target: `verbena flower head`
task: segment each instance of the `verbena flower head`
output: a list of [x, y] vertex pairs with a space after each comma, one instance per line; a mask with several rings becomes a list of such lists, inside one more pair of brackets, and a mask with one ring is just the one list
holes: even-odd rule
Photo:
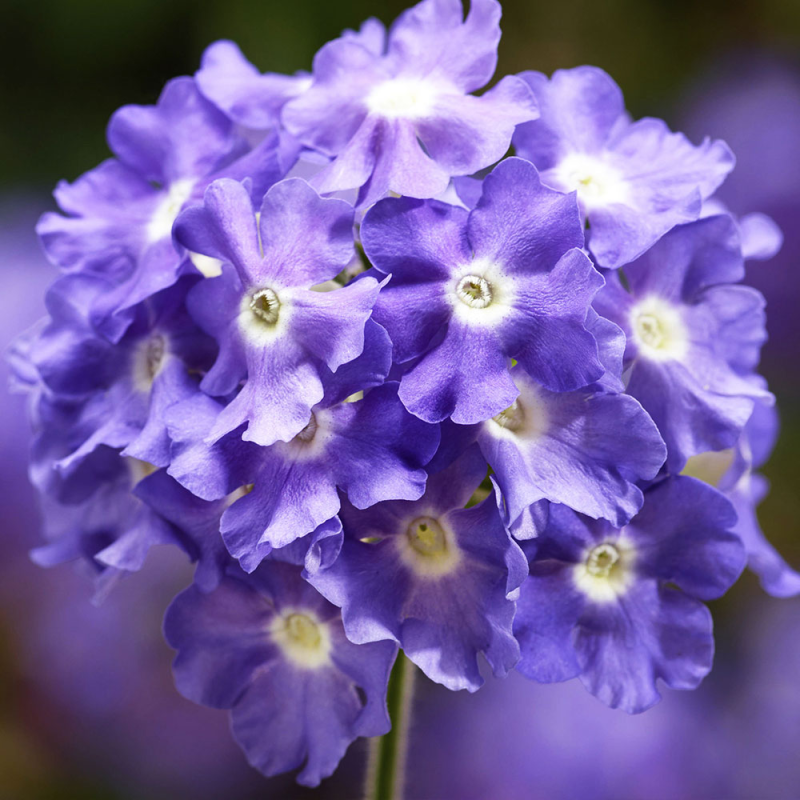
[[743, 285], [745, 259], [765, 259], [780, 247], [780, 231], [762, 214], [735, 219], [713, 195], [734, 162], [723, 142], [692, 144], [657, 120], [629, 121], [617, 86], [598, 68], [506, 77], [480, 96], [496, 69], [500, 8], [495, 0], [473, 0], [465, 20], [460, 0], [423, 0], [388, 29], [372, 19], [320, 49], [310, 74], [260, 73], [231, 41], [210, 46], [195, 77], [172, 80], [155, 106], [127, 106], [114, 115], [107, 135], [115, 157], [55, 192], [63, 214], [45, 213], [38, 228], [46, 252], [62, 271], [47, 296], [48, 319], [18, 339], [11, 357], [16, 383], [30, 391], [34, 438], [30, 475], [42, 497], [47, 542], [32, 555], [43, 566], [74, 560], [93, 576], [100, 599], [123, 577], [144, 568], [153, 545], [176, 547], [197, 564], [193, 583], [171, 605], [165, 624], [179, 690], [194, 701], [231, 711], [234, 735], [253, 765], [267, 775], [299, 769], [298, 781], [313, 786], [333, 771], [353, 739], [387, 732], [386, 682], [399, 649], [431, 679], [451, 689], [479, 690], [481, 657], [499, 678], [515, 668], [542, 683], [577, 677], [606, 704], [639, 713], [659, 700], [658, 680], [673, 688], [694, 688], [710, 669], [713, 641], [706, 601], [724, 594], [747, 562], [774, 596], [797, 594], [800, 578], [766, 541], [754, 514], [767, 486], [759, 474], [777, 431], [770, 392], [756, 371], [766, 328], [762, 295]]

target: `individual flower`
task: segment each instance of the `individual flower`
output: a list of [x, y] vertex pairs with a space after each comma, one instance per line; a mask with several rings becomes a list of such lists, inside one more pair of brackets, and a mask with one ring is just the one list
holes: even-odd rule
[[173, 284], [182, 273], [197, 271], [173, 243], [171, 233], [174, 220], [185, 205], [196, 202], [207, 185], [221, 174], [250, 179], [254, 196], [260, 197], [269, 185], [281, 177], [273, 143], [267, 142], [251, 153], [243, 139], [237, 135], [230, 121], [199, 93], [192, 78], [177, 78], [167, 84], [156, 106], [126, 106], [114, 113], [108, 128], [108, 143], [117, 158], [109, 159], [71, 184], [60, 183], [54, 195], [65, 216], [49, 212], [42, 217], [37, 229], [49, 259], [68, 272], [85, 271], [106, 275], [116, 286], [94, 312], [98, 321], [111, 325], [105, 320], [119, 311], [130, 308], [155, 293]]
[[532, 89], [540, 105], [541, 118], [521, 125], [513, 138], [517, 154], [533, 162], [542, 173], [543, 182], [566, 192], [576, 191], [589, 228], [588, 247], [601, 267], [616, 269], [638, 257], [676, 225], [699, 219], [703, 201], [711, 196], [734, 166], [734, 156], [723, 142], [707, 140], [695, 147], [680, 133], [672, 133], [663, 121], [650, 118], [632, 122], [626, 112], [621, 90], [603, 70], [586, 66], [556, 71], [550, 79], [538, 72], [526, 72], [521, 75]]
[[241, 489], [219, 500], [207, 501], [195, 496], [167, 474], [166, 470], [159, 469], [134, 486], [133, 495], [162, 520], [172, 525], [191, 559], [197, 563], [193, 584], [201, 591], [210, 592], [219, 585], [231, 560], [220, 535], [220, 519], [225, 510], [242, 494]]
[[178, 596], [168, 610], [164, 625], [167, 642], [178, 651], [173, 667], [178, 690], [192, 701], [217, 708], [231, 709], [232, 732], [252, 765], [268, 776], [302, 767], [297, 782], [312, 787], [332, 773], [355, 737], [383, 735], [390, 728], [385, 699], [388, 677], [397, 649], [390, 641], [356, 646], [345, 637], [339, 612], [300, 577], [299, 567], [268, 561], [250, 576], [233, 569], [212, 593], [205, 594], [193, 586]]
[[489, 83], [496, 66], [501, 8], [495, 0], [474, 0], [465, 21], [460, 0], [425, 0], [399, 17], [390, 29], [385, 46], [378, 47], [378, 36], [346, 35], [325, 45], [314, 58], [312, 87], [286, 105], [281, 116], [288, 130], [309, 148], [332, 158], [331, 164], [314, 178], [313, 186], [323, 193], [360, 188], [358, 205], [369, 205], [390, 191], [411, 197], [428, 198], [443, 193], [453, 175], [469, 175], [498, 161], [507, 151], [516, 124], [536, 118], [536, 104], [526, 84], [515, 76], [506, 77], [479, 98], [470, 94]]
[[755, 509], [768, 493], [769, 487], [767, 479], [756, 471], [766, 462], [774, 446], [779, 427], [778, 416], [774, 406], [757, 399], [753, 412], [735, 446], [727, 450], [703, 453], [689, 459], [682, 473], [704, 480], [724, 492], [735, 508], [738, 520], [733, 529], [740, 537], [747, 553], [749, 568], [757, 574], [765, 591], [775, 597], [789, 597], [800, 594], [800, 574], [789, 566], [765, 536], [758, 522]]
[[391, 382], [369, 390], [362, 399], [346, 402], [342, 395], [330, 390], [324, 401], [314, 407], [309, 425], [288, 443], [278, 442], [265, 448], [243, 440], [239, 429], [210, 445], [205, 442], [207, 427], [215, 424], [222, 407], [202, 395], [174, 407], [170, 429], [176, 443], [169, 473], [199, 496], [215, 501], [245, 484], [248, 490], [222, 514], [220, 530], [226, 547], [246, 571], [251, 573], [274, 548], [283, 548], [306, 537], [340, 512], [340, 490], [356, 508], [365, 508], [387, 499], [417, 500], [424, 492], [427, 475], [423, 467], [432, 457], [439, 443], [439, 429], [411, 416], [397, 399], [397, 385]]
[[[140, 461], [120, 456], [118, 451], [102, 446], [92, 452], [75, 472], [67, 477], [61, 476], [46, 461], [34, 460], [32, 478], [40, 493], [44, 535], [48, 542], [32, 550], [31, 557], [40, 566], [49, 567], [77, 560], [94, 581], [96, 601], [102, 600], [124, 574], [140, 570], [152, 546], [167, 545], [186, 550], [186, 543], [172, 526], [139, 500], [132, 492], [137, 483], [147, 479], [153, 467]], [[58, 438], [57, 428], [47, 431], [50, 438]], [[41, 457], [35, 444], [34, 458]]]
[[542, 186], [535, 167], [520, 159], [507, 159], [484, 180], [482, 197], [473, 211], [435, 201], [389, 198], [375, 205], [365, 216], [361, 231], [366, 254], [379, 272], [392, 277], [375, 304], [375, 319], [386, 328], [394, 344], [394, 361], [408, 367], [400, 379], [400, 398], [411, 412], [432, 423], [449, 418], [466, 425], [488, 419], [512, 405], [519, 392], [508, 370], [513, 357], [526, 372], [547, 388], [556, 391], [572, 390], [596, 381], [603, 373], [595, 339], [585, 326], [592, 298], [604, 282], [582, 250], [583, 234], [575, 199]]
[[718, 215], [679, 227], [664, 236], [653, 248], [623, 270], [627, 288], [617, 274], [610, 274], [595, 301], [596, 310], [619, 325], [627, 335], [626, 365], [631, 369], [626, 392], [639, 400], [658, 426], [668, 448], [667, 464], [671, 472], [679, 472], [688, 457], [710, 450], [721, 450], [732, 446], [752, 413], [755, 398], [770, 400], [771, 396], [751, 374], [758, 361], [760, 347], [765, 338], [763, 297], [754, 289], [733, 284], [742, 279], [744, 270], [737, 228], [730, 216]]
[[528, 677], [541, 682], [561, 681], [579, 676], [589, 691], [609, 706], [637, 714], [655, 704], [660, 698], [655, 682], [660, 679], [673, 689], [694, 689], [711, 668], [713, 651], [712, 618], [702, 601], [720, 597], [739, 576], [746, 560], [739, 538], [730, 530], [736, 522], [735, 511], [722, 494], [691, 477], [667, 478], [646, 491], [643, 509], [628, 525], [618, 530], [605, 521], [593, 521], [562, 506], [551, 505], [548, 531], [532, 543], [533, 556], [528, 579], [522, 584], [514, 627], [523, 655], [517, 668]]
[[188, 300], [188, 308], [201, 327], [217, 339], [221, 351], [212, 369], [202, 378], [201, 389], [214, 396], [231, 395], [246, 377], [240, 391], [220, 415], [209, 437], [214, 440], [248, 422], [243, 438], [264, 445], [291, 440], [311, 422], [311, 409], [323, 399], [322, 376], [359, 356], [364, 348], [364, 328], [380, 288], [375, 278], [365, 278], [333, 292], [312, 291], [313, 287], [333, 278], [349, 263], [353, 253], [353, 207], [338, 199], [323, 199], [301, 179], [287, 179], [272, 187], [263, 199], [258, 220], [244, 185], [225, 178], [212, 184], [206, 191], [204, 205], [184, 210], [175, 225], [175, 237], [189, 249], [224, 261], [223, 274], [197, 284]]
[[510, 596], [526, 575], [525, 557], [506, 531], [494, 494], [469, 509], [463, 508], [486, 475], [486, 463], [474, 447], [447, 469], [429, 477], [425, 495], [415, 502], [401, 501], [380, 503], [362, 512], [343, 502], [341, 517], [346, 537], [340, 555], [331, 566], [308, 577], [310, 582], [329, 600], [341, 608], [345, 630], [352, 641], [360, 643], [388, 640], [399, 643], [407, 657], [421, 668], [427, 676], [451, 689], [477, 690], [482, 683], [476, 658], [481, 651], [497, 676], [505, 675], [517, 662], [520, 650], [510, 631], [515, 605]]
[[185, 305], [187, 291], [200, 278], [188, 276], [133, 309], [126, 332], [116, 344], [97, 332], [91, 321], [91, 313], [95, 300], [109, 285], [97, 275], [75, 274], [62, 277], [52, 286], [46, 298], [51, 319], [30, 348], [30, 357], [44, 384], [61, 398], [84, 403], [80, 427], [87, 434], [82, 442], [73, 437], [77, 447], [60, 461], [59, 469], [69, 469], [100, 445], [126, 450], [124, 454], [159, 466], [168, 465], [170, 444], [166, 431], [165, 414], [167, 407], [197, 392], [197, 380], [191, 373], [206, 369], [213, 361], [215, 350], [213, 340], [203, 334], [188, 315]]
[[642, 506], [642, 493], [635, 482], [655, 478], [666, 457], [666, 449], [654, 423], [634, 398], [623, 394], [606, 393], [593, 386], [571, 392], [551, 392], [540, 385], [517, 366], [510, 371], [520, 394], [509, 407], [487, 421], [471, 426], [446, 425], [443, 432], [465, 446], [476, 440], [504, 497], [507, 518], [512, 525], [530, 506], [543, 500], [560, 503], [592, 518], [603, 518], [621, 528]]
[[255, 145], [276, 142], [275, 154], [281, 175], [285, 176], [296, 161], [301, 148], [299, 142], [285, 130], [280, 121], [281, 110], [289, 100], [302, 94], [311, 84], [311, 76], [301, 71], [292, 76], [275, 73], [262, 73], [245, 58], [240, 49], [234, 42], [223, 40], [212, 44], [203, 53], [200, 70], [194, 76], [200, 92], [236, 124], [241, 134]]

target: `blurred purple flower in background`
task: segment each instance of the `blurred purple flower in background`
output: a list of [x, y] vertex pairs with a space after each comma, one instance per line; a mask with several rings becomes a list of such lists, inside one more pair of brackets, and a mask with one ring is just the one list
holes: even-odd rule
[[795, 677], [800, 654], [800, 601], [780, 603], [763, 599], [737, 625], [736, 639], [746, 651], [736, 660], [733, 652], [720, 653], [720, 662], [735, 661], [732, 669], [716, 671], [693, 693], [672, 693], [669, 699], [642, 715], [611, 714], [575, 681], [545, 687], [512, 674], [507, 680], [491, 680], [466, 704], [451, 694], [427, 684], [419, 691], [410, 759], [416, 766], [409, 779], [408, 795], [414, 798], [453, 798], [475, 800], [498, 796], [506, 800], [731, 800], [784, 800], [795, 796], [800, 774], [800, 687]]
[[792, 64], [758, 52], [731, 53], [697, 83], [688, 97], [683, 115], [683, 127], [690, 136], [710, 130], [724, 138], [736, 155], [738, 165], [716, 195], [735, 213], [742, 215], [757, 211], [767, 214], [777, 222], [785, 237], [781, 252], [767, 264], [750, 263], [747, 268], [747, 282], [764, 293], [768, 301], [770, 339], [762, 351], [762, 368], [767, 375], [784, 381], [793, 380], [795, 390], [800, 389], [797, 370], [784, 371], [783, 360], [787, 355], [796, 355], [800, 332], [800, 317], [796, 314], [800, 301], [800, 283], [796, 255], [800, 246], [800, 226], [797, 221], [800, 214], [800, 70]]

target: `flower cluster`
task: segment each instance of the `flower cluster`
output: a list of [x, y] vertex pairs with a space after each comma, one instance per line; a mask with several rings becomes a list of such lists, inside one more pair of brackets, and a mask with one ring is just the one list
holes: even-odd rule
[[501, 11], [497, 0], [472, 0], [466, 19], [459, 0], [424, 0], [386, 29], [374, 19], [322, 47], [308, 75], [262, 75], [230, 41], [210, 46], [196, 75], [170, 81], [155, 106], [126, 106], [113, 115], [107, 134], [113, 157], [55, 194], [62, 213], [45, 213], [38, 230], [46, 253], [62, 273], [47, 295], [49, 319], [18, 341], [13, 357], [18, 382], [31, 388], [35, 431], [31, 475], [42, 496], [48, 542], [33, 554], [42, 565], [77, 559], [92, 570], [100, 595], [142, 565], [153, 544], [180, 547], [197, 565], [194, 584], [174, 600], [164, 623], [180, 692], [198, 703], [231, 710], [234, 735], [252, 764], [267, 776], [302, 767], [297, 780], [313, 786], [332, 772], [353, 739], [387, 732], [386, 683], [399, 649], [431, 679], [451, 689], [478, 690], [480, 653], [498, 677], [515, 668], [542, 683], [577, 677], [605, 704], [638, 713], [658, 701], [658, 680], [673, 688], [695, 688], [711, 667], [713, 639], [706, 601], [723, 595], [748, 563], [774, 595], [800, 593], [800, 581], [760, 533], [753, 509], [766, 490], [756, 469], [766, 460], [777, 430], [772, 397], [755, 371], [765, 334], [762, 296], [742, 284], [745, 258], [768, 258], [780, 245], [780, 233], [765, 217], [735, 219], [712, 196], [735, 162], [721, 140], [693, 144], [657, 119], [631, 120], [612, 78], [593, 67], [506, 77], [478, 96], [495, 72]]

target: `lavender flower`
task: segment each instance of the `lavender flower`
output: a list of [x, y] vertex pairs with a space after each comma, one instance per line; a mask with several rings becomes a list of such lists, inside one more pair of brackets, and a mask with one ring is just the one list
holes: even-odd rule
[[726, 494], [736, 510], [737, 522], [733, 529], [740, 537], [747, 552], [749, 568], [757, 574], [765, 591], [776, 597], [788, 597], [800, 594], [800, 574], [791, 568], [768, 541], [758, 523], [756, 507], [768, 493], [769, 485], [765, 477], [755, 471], [767, 461], [778, 433], [779, 423], [774, 407], [762, 401], [757, 401], [751, 416], [735, 446], [727, 450], [703, 453], [689, 459], [682, 473], [704, 480]]
[[37, 227], [45, 250], [53, 262], [66, 271], [101, 273], [117, 286], [109, 292], [95, 314], [98, 321], [119, 310], [129, 309], [151, 295], [173, 284], [184, 271], [196, 271], [185, 255], [174, 248], [171, 236], [172, 224], [182, 208], [198, 197], [220, 171], [251, 179], [254, 196], [258, 196], [280, 176], [273, 145], [268, 141], [250, 156], [246, 142], [237, 136], [230, 121], [200, 94], [191, 78], [178, 78], [168, 84], [155, 107], [128, 106], [119, 110], [109, 123], [108, 141], [117, 158], [108, 160], [72, 184], [61, 183], [54, 194], [66, 216], [45, 213]]
[[514, 357], [528, 374], [553, 391], [574, 389], [597, 380], [603, 374], [594, 337], [584, 327], [590, 303], [603, 281], [581, 249], [583, 238], [575, 200], [542, 186], [535, 168], [520, 159], [509, 159], [498, 166], [485, 180], [481, 200], [472, 212], [436, 201], [385, 199], [368, 212], [361, 228], [365, 252], [378, 271], [392, 277], [378, 298], [374, 318], [386, 328], [394, 344], [394, 361], [411, 366], [401, 377], [400, 398], [411, 412], [432, 423], [449, 418], [466, 425], [487, 419], [510, 407], [519, 393], [509, 373], [509, 359]]
[[246, 383], [220, 416], [210, 435], [214, 440], [248, 422], [244, 438], [262, 445], [291, 440], [310, 423], [312, 407], [323, 399], [322, 373], [325, 367], [333, 371], [360, 355], [364, 346], [364, 328], [380, 288], [375, 278], [367, 278], [335, 292], [314, 292], [311, 288], [335, 277], [349, 262], [353, 253], [352, 208], [341, 200], [321, 199], [303, 180], [291, 179], [274, 186], [264, 197], [258, 222], [245, 186], [224, 178], [208, 187], [203, 206], [187, 209], [176, 222], [176, 238], [188, 248], [231, 265], [222, 274], [198, 285], [188, 301], [191, 314], [219, 342], [220, 355], [201, 383], [202, 390], [221, 397], [235, 391], [243, 377]]
[[649, 118], [632, 123], [626, 113], [621, 90], [605, 72], [593, 66], [556, 71], [550, 80], [539, 72], [522, 73], [540, 103], [540, 119], [521, 125], [513, 138], [517, 154], [532, 161], [542, 173], [544, 183], [564, 191], [577, 191], [582, 211], [590, 226], [589, 249], [602, 267], [617, 268], [640, 256], [674, 226], [700, 218], [703, 200], [711, 196], [735, 165], [733, 155], [723, 142], [706, 140], [696, 148], [681, 134], [671, 133], [663, 121]]
[[341, 513], [346, 538], [339, 557], [331, 566], [308, 579], [328, 600], [341, 607], [345, 629], [350, 640], [360, 643], [388, 640], [397, 642], [427, 676], [451, 689], [476, 690], [483, 683], [478, 671], [477, 654], [482, 651], [496, 675], [505, 675], [519, 659], [518, 646], [510, 632], [515, 603], [509, 597], [527, 574], [524, 556], [505, 530], [494, 496], [467, 510], [463, 508], [486, 474], [486, 464], [474, 447], [447, 469], [429, 478], [427, 491], [419, 501], [382, 503], [362, 512], [346, 504]]
[[209, 368], [215, 353], [214, 342], [201, 332], [187, 313], [185, 305], [187, 291], [198, 279], [188, 276], [171, 288], [163, 291], [134, 308], [125, 333], [117, 343], [108, 341], [91, 325], [91, 309], [108, 284], [96, 276], [78, 274], [64, 277], [54, 284], [47, 297], [51, 319], [31, 348], [29, 355], [47, 389], [66, 399], [84, 403], [83, 419], [95, 423], [83, 442], [60, 465], [60, 469], [69, 469], [100, 445], [126, 450], [125, 455], [160, 466], [169, 464], [170, 443], [166, 432], [165, 413], [170, 406], [194, 393], [198, 384], [191, 374]]
[[[357, 737], [385, 734], [390, 725], [385, 703], [386, 684], [397, 648], [389, 642], [355, 645], [345, 637], [338, 611], [301, 579], [297, 567], [270, 562], [248, 577], [240, 573], [225, 578], [214, 592], [205, 595], [192, 586], [176, 598], [164, 619], [166, 639], [179, 652], [174, 665], [177, 687], [184, 696], [208, 706], [231, 709], [232, 730], [251, 764], [268, 776], [303, 766], [297, 781], [313, 787], [333, 772], [351, 741]], [[364, 691], [363, 701], [357, 687]]]
[[617, 530], [606, 522], [593, 522], [562, 506], [552, 506], [547, 532], [532, 545], [531, 575], [522, 586], [514, 628], [523, 652], [518, 669], [530, 678], [543, 682], [561, 681], [579, 676], [588, 689], [607, 705], [634, 713], [644, 711], [660, 699], [655, 680], [660, 679], [672, 688], [693, 689], [710, 670], [713, 651], [710, 614], [701, 601], [720, 597], [736, 579], [744, 566], [744, 551], [737, 537], [730, 532], [737, 519], [731, 504], [719, 493], [691, 478], [671, 478], [647, 490], [642, 510], [627, 527]]
[[285, 105], [282, 118], [289, 131], [310, 148], [332, 158], [332, 163], [315, 177], [314, 186], [322, 193], [359, 188], [359, 205], [369, 205], [390, 191], [411, 197], [428, 198], [443, 193], [453, 175], [469, 175], [496, 162], [506, 153], [516, 124], [536, 118], [536, 105], [527, 86], [518, 77], [508, 76], [479, 98], [470, 94], [486, 85], [495, 70], [501, 8], [495, 0], [474, 0], [464, 21], [460, 0], [424, 0], [397, 19], [380, 49], [350, 34], [327, 44], [315, 55], [312, 87]]
[[654, 422], [631, 396], [603, 392], [591, 387], [572, 392], [551, 392], [539, 385], [517, 366], [510, 372], [521, 393], [511, 405], [488, 421], [472, 426], [450, 425], [445, 435], [462, 447], [475, 440], [493, 471], [504, 500], [508, 520], [513, 524], [531, 506], [544, 500], [563, 504], [593, 518], [605, 518], [620, 528], [641, 508], [642, 494], [635, 481], [655, 478], [666, 457], [666, 450]]
[[709, 450], [718, 450], [733, 446], [751, 413], [756, 398], [772, 399], [761, 383], [751, 378], [765, 334], [762, 295], [751, 288], [737, 285], [745, 273], [737, 227], [728, 215], [713, 216], [673, 230], [643, 256], [624, 268], [627, 290], [618, 276], [610, 276], [594, 305], [598, 311], [618, 324], [629, 337], [625, 360], [632, 369], [626, 391], [639, 400], [654, 419], [668, 447], [668, 467], [679, 472], [688, 457]]

